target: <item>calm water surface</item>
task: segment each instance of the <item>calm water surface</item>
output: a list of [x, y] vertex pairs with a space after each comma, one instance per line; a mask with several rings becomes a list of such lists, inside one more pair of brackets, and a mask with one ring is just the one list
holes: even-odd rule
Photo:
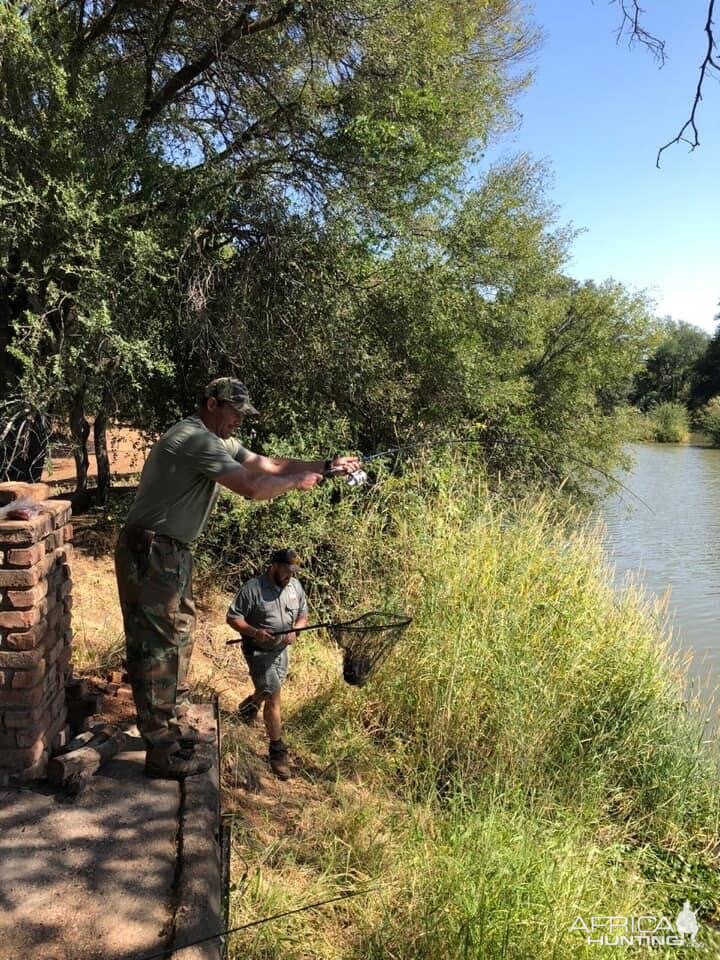
[[720, 697], [709, 694], [720, 682], [720, 450], [680, 445], [636, 444], [630, 450], [636, 462], [633, 471], [620, 477], [622, 482], [647, 503], [646, 507], [624, 491], [603, 503], [602, 516], [607, 526], [606, 548], [619, 584], [628, 573], [636, 574], [649, 592], [657, 596], [669, 595], [673, 647], [693, 654], [690, 677], [703, 692], [703, 698], [717, 709]]

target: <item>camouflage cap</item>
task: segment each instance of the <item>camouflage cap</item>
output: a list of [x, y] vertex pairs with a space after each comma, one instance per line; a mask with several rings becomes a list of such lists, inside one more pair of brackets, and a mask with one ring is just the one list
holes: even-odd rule
[[260, 416], [258, 410], [251, 404], [247, 387], [239, 380], [229, 377], [221, 377], [213, 380], [206, 386], [204, 394], [205, 398], [214, 397], [231, 405], [242, 415]]

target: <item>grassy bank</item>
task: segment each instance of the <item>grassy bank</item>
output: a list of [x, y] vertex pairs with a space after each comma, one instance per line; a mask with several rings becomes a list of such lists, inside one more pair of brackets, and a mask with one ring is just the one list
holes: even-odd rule
[[[498, 502], [480, 485], [447, 468], [443, 473], [387, 481], [369, 496], [344, 555], [344, 576], [354, 582], [353, 608], [405, 609], [415, 617], [409, 632], [379, 674], [362, 691], [344, 686], [338, 678], [337, 656], [319, 639], [308, 639], [295, 652], [294, 676], [289, 686], [289, 738], [307, 773], [302, 786], [310, 790], [288, 829], [268, 828], [261, 845], [237, 813], [236, 840], [246, 852], [245, 876], [231, 899], [234, 924], [347, 890], [373, 888], [367, 895], [255, 929], [232, 939], [229, 956], [301, 958], [567, 958], [595, 955], [571, 925], [578, 916], [664, 914], [674, 919], [687, 898], [699, 913], [702, 941], [710, 946], [720, 893], [717, 876], [718, 796], [716, 756], [703, 741], [702, 726], [682, 699], [680, 677], [662, 642], [660, 615], [630, 590], [620, 598], [612, 591], [597, 537], [589, 528], [568, 534], [546, 501]], [[226, 751], [242, 751], [243, 730], [228, 730]], [[652, 953], [675, 957], [677, 947]]]
[[661, 443], [688, 443], [691, 433], [690, 415], [684, 404], [671, 402], [660, 404], [645, 412], [633, 407], [628, 407], [625, 413], [628, 438], [633, 441], [651, 441]]

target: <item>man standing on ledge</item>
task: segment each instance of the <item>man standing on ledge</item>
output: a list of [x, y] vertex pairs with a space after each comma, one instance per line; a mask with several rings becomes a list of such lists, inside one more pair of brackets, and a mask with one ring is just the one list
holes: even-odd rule
[[264, 703], [263, 716], [269, 739], [269, 757], [272, 770], [282, 780], [290, 779], [290, 771], [287, 760], [287, 749], [281, 738], [281, 686], [287, 675], [289, 658], [288, 647], [297, 639], [294, 630], [306, 626], [308, 621], [308, 607], [303, 587], [294, 575], [299, 571], [299, 557], [293, 549], [284, 549], [273, 552], [270, 564], [262, 575], [244, 583], [227, 611], [227, 623], [243, 636], [242, 647], [255, 691], [240, 704], [238, 714], [245, 723], [252, 723]]
[[221, 377], [207, 385], [200, 409], [171, 427], [153, 446], [142, 472], [136, 496], [116, 547], [115, 564], [126, 638], [128, 671], [138, 716], [138, 726], [147, 746], [145, 774], [152, 777], [178, 779], [207, 771], [211, 760], [194, 752], [200, 738], [196, 730], [181, 723], [189, 705], [186, 679], [190, 660], [195, 613], [192, 591], [192, 557], [190, 545], [204, 530], [219, 493], [219, 484], [246, 499], [270, 500], [291, 490], [311, 490], [331, 467], [349, 474], [360, 467], [357, 457], [335, 457], [327, 460], [307, 461], [265, 457], [248, 451], [231, 434], [247, 416], [257, 415], [244, 384], [233, 378]]

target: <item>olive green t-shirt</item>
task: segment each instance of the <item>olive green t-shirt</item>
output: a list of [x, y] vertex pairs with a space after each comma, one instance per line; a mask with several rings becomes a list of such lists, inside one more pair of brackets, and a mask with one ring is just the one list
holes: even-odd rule
[[173, 425], [153, 446], [141, 474], [140, 483], [126, 522], [128, 526], [146, 528], [188, 544], [202, 533], [219, 494], [219, 487], [214, 479], [236, 469], [250, 454], [234, 437], [224, 440], [208, 430], [197, 415], [192, 415]]

